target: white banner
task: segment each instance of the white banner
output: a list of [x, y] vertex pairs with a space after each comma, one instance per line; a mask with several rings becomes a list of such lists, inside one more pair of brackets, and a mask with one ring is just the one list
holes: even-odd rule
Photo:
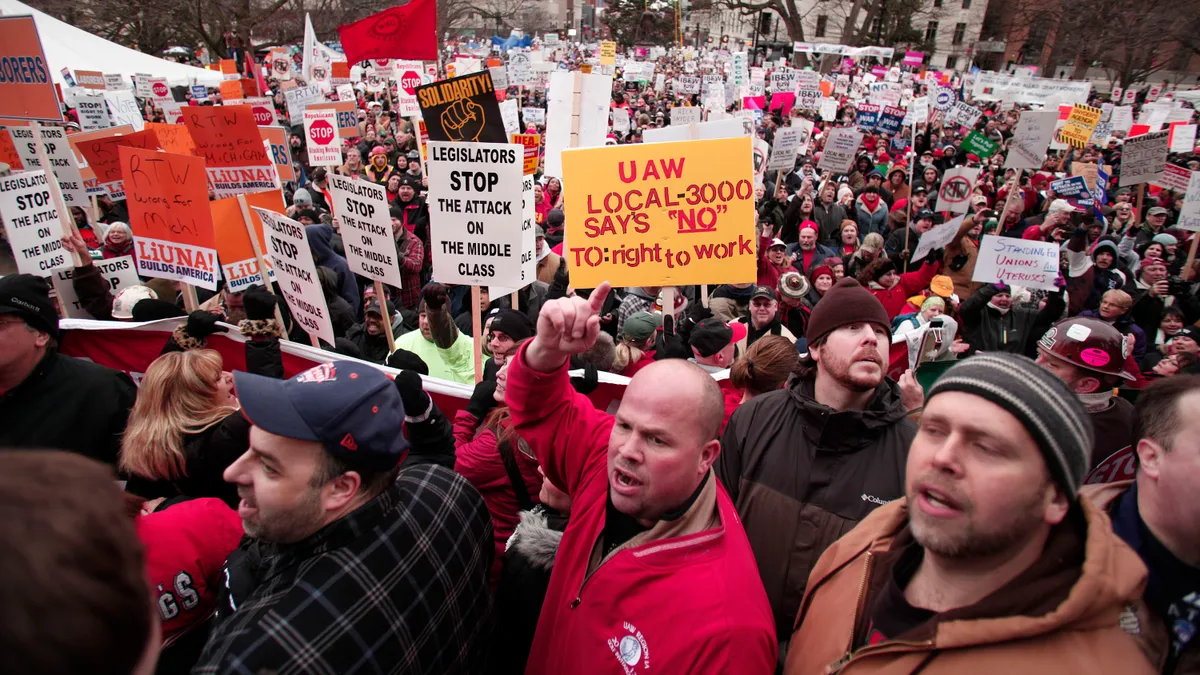
[[380, 281], [396, 288], [403, 288], [396, 253], [396, 246], [393, 236], [387, 196], [384, 187], [361, 180], [355, 180], [330, 172], [328, 176], [328, 183], [334, 203], [332, 206], [338, 220], [348, 263], [352, 272], [367, 278]]
[[1060, 103], [1066, 103], [1086, 105], [1091, 88], [1091, 82], [1031, 77], [1017, 77], [994, 72], [981, 72], [977, 75], [972, 91], [973, 99], [985, 101], [1005, 101], [1018, 103], [1046, 105], [1051, 99], [1055, 99]]
[[532, 253], [523, 253], [523, 146], [515, 144], [475, 143], [456, 143], [431, 141], [428, 145], [429, 200], [431, 242], [434, 279], [442, 284], [489, 285], [518, 288], [527, 283], [522, 274], [523, 257]]

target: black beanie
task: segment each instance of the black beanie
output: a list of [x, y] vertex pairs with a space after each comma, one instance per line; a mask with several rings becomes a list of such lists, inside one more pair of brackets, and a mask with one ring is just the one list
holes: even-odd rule
[[880, 301], [869, 291], [853, 279], [846, 277], [837, 282], [821, 299], [812, 311], [805, 336], [809, 347], [819, 344], [824, 337], [840, 327], [855, 323], [867, 323], [881, 326], [891, 334], [890, 321], [886, 311]]

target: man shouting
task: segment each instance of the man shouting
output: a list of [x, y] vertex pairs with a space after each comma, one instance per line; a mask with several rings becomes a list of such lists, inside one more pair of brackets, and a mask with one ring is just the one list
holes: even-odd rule
[[642, 672], [654, 658], [654, 673], [772, 673], [777, 650], [771, 613], [748, 542], [729, 497], [710, 470], [721, 448], [717, 436], [724, 404], [718, 385], [702, 368], [683, 360], [660, 360], [641, 370], [631, 381], [615, 417], [603, 413], [570, 387], [567, 359], [592, 347], [600, 330], [599, 313], [611, 288], [606, 281], [587, 298], [571, 297], [546, 302], [539, 316], [536, 336], [519, 350], [509, 367], [506, 398], [517, 433], [531, 446], [548, 479], [572, 497], [571, 523], [560, 544], [526, 673], [613, 673], [616, 660], [625, 672]]

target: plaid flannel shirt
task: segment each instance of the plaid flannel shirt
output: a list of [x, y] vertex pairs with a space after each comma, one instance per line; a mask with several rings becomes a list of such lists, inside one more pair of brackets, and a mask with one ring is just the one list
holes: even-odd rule
[[[214, 628], [193, 673], [273, 674], [306, 673], [476, 673], [482, 670], [491, 600], [487, 575], [493, 555], [492, 524], [484, 501], [462, 476], [444, 467], [426, 464], [403, 469], [396, 483], [364, 506], [299, 543], [284, 547], [259, 546], [263, 555], [255, 570], [238, 569], [236, 552], [225, 565], [225, 580], [233, 597], [223, 599]], [[246, 574], [258, 577], [247, 585]]]

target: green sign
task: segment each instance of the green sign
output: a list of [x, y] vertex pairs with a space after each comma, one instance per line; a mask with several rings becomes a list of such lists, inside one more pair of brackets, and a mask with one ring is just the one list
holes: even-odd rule
[[961, 145], [962, 149], [971, 154], [975, 154], [982, 159], [988, 158], [998, 150], [999, 146], [998, 144], [976, 131], [972, 131], [966, 136]]

